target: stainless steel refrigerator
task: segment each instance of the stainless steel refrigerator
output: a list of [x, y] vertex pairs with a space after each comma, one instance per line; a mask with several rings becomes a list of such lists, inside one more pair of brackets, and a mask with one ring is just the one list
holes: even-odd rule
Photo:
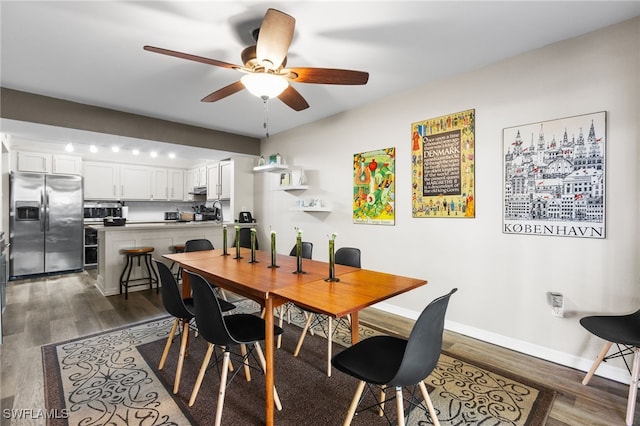
[[46, 274], [68, 271], [83, 270], [83, 182], [81, 176], [61, 175], [53, 175], [13, 172], [11, 176], [10, 191], [10, 254], [9, 259], [10, 279], [39, 274]]

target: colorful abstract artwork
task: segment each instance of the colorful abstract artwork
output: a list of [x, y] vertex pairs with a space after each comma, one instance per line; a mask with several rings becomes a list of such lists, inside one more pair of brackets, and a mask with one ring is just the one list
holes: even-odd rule
[[353, 180], [354, 184], [353, 197], [353, 223], [368, 224], [395, 225], [395, 148], [387, 148], [356, 154], [354, 156], [353, 169]]
[[411, 128], [412, 142], [412, 217], [475, 218], [475, 110], [472, 109], [414, 123]]

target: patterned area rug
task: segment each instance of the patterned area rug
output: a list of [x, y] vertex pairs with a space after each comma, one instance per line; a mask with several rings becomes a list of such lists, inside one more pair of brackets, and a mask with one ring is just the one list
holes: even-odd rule
[[[193, 338], [185, 363], [179, 392], [176, 396], [171, 393], [176, 366], [179, 338], [173, 344], [164, 369], [158, 372], [157, 366], [173, 321], [169, 317], [129, 327], [42, 347], [47, 410], [56, 410], [57, 418], [48, 420], [50, 425], [205, 425], [213, 423], [219, 380], [217, 366], [209, 367], [195, 405], [189, 408], [187, 403], [207, 345], [202, 338]], [[510, 373], [501, 372], [443, 353], [437, 368], [426, 381], [441, 425], [543, 425], [553, 402], [554, 392]], [[307, 336], [299, 357], [292, 356], [300, 331], [299, 325], [304, 319], [301, 313], [293, 311], [291, 325], [286, 323], [281, 348], [275, 352], [276, 384], [283, 406], [283, 411], [276, 411], [275, 422], [279, 425], [338, 425], [342, 423], [357, 384], [356, 380], [334, 370], [332, 377], [326, 377], [326, 342], [319, 327], [315, 337]], [[243, 374], [238, 375], [228, 387], [223, 414], [223, 425], [262, 424], [264, 416], [264, 376], [259, 372], [253, 372], [251, 382], [246, 381]], [[352, 425], [388, 424], [386, 420], [370, 410], [357, 414]], [[432, 423], [424, 410], [412, 410], [407, 424], [427, 425]], [[334, 337], [334, 354], [343, 349], [350, 332], [340, 328]], [[395, 403], [389, 401], [386, 411], [391, 422], [395, 423]], [[239, 303], [241, 311], [254, 311], [257, 305], [247, 301]], [[378, 334], [372, 328], [360, 327], [363, 337]]]

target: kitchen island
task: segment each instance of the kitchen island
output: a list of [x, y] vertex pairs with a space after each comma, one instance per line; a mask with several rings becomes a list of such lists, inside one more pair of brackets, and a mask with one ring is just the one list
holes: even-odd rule
[[[156, 222], [128, 223], [122, 226], [89, 225], [98, 232], [98, 273], [96, 285], [101, 293], [105, 296], [115, 295], [120, 293], [119, 280], [126, 263], [125, 257], [120, 251], [125, 248], [138, 247], [154, 247], [152, 257], [157, 260], [162, 260], [162, 256], [169, 253], [173, 253], [173, 245], [182, 244], [191, 239], [205, 238], [210, 240], [216, 248], [221, 248], [223, 241], [223, 224], [211, 221], [200, 221], [184, 222], [166, 221], [164, 222]], [[232, 245], [235, 238], [234, 226], [247, 227], [256, 227], [257, 223], [226, 223], [228, 234], [228, 246]], [[130, 279], [140, 278], [145, 267], [137, 268], [137, 262]], [[148, 289], [148, 286], [131, 287], [128, 292]]]

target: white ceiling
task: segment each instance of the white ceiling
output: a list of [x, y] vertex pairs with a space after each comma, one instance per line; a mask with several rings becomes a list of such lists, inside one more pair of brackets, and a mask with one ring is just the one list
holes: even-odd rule
[[[143, 51], [147, 44], [239, 64], [241, 50], [251, 43], [250, 34], [270, 6], [296, 17], [296, 30], [289, 52], [287, 65], [352, 69], [370, 72], [369, 83], [364, 86], [294, 85], [311, 106], [307, 110], [295, 112], [276, 99], [268, 103], [269, 130], [271, 135], [457, 74], [463, 73], [518, 54], [629, 19], [640, 14], [640, 1], [493, 2], [483, 1], [344, 1], [336, 2], [314, 1], [194, 1], [1, 1], [1, 83], [3, 87], [259, 138], [265, 136], [263, 102], [244, 90], [215, 103], [199, 102], [204, 96], [239, 79], [240, 74], [235, 71]], [[21, 132], [26, 138], [26, 127], [3, 120], [3, 132]]]

